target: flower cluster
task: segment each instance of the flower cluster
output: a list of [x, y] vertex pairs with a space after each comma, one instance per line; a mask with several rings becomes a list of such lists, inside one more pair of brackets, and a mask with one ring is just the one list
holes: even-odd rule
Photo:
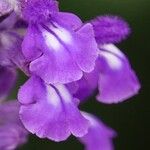
[[[105, 125], [96, 117], [88, 113], [79, 110], [78, 105], [92, 95], [97, 88], [99, 91], [97, 98], [98, 101], [109, 104], [121, 102], [137, 94], [140, 88], [139, 82], [127, 58], [114, 44], [122, 41], [129, 35], [130, 31], [127, 23], [119, 17], [113, 16], [100, 16], [85, 23], [78, 17], [72, 13], [59, 11], [59, 3], [55, 0], [4, 0], [0, 2], [0, 101], [0, 150], [13, 150], [19, 145], [25, 143], [29, 133], [35, 134], [41, 138], [47, 138], [57, 142], [66, 140], [71, 134], [78, 138], [85, 146], [86, 150], [113, 150], [112, 140], [116, 135], [115, 131], [109, 128]], [[9, 102], [5, 100], [14, 85], [17, 78], [17, 69], [22, 70], [29, 79], [19, 89], [17, 100]]]

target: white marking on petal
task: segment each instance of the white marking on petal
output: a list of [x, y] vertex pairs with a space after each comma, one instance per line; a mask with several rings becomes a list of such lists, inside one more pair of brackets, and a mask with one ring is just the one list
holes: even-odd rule
[[122, 67], [122, 63], [120, 59], [118, 59], [120, 58], [108, 52], [103, 52], [105, 51], [101, 52], [101, 55], [104, 56], [109, 66], [114, 70], [118, 70]]
[[61, 101], [59, 96], [55, 90], [54, 88], [53, 88], [49, 85], [46, 86], [47, 92], [47, 99], [48, 103], [54, 106], [55, 107], [57, 107], [61, 105]]
[[113, 44], [105, 44], [101, 46], [100, 45], [100, 50], [101, 48], [106, 50], [112, 53], [113, 53], [118, 56], [122, 58], [124, 58], [124, 54]]
[[64, 85], [60, 84], [56, 84], [55, 86], [58, 90], [61, 96], [64, 101], [64, 102], [69, 103], [70, 103], [73, 98], [72, 97], [69, 92]]
[[59, 50], [61, 45], [60, 44], [60, 43], [56, 37], [52, 34], [47, 31], [43, 30], [45, 31], [42, 31], [42, 34], [45, 40], [46, 44], [49, 48], [53, 48], [56, 52], [57, 51]]
[[55, 31], [55, 33], [63, 42], [68, 43], [68, 44], [72, 42], [72, 35], [64, 28], [58, 25], [57, 24], [57, 28], [51, 28], [54, 33]]

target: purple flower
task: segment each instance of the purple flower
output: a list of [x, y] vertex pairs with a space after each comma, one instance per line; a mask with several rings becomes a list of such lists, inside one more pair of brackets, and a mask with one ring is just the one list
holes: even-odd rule
[[22, 121], [24, 125], [27, 130], [41, 138], [47, 138], [56, 141], [61, 141], [65, 140], [72, 134], [77, 137], [80, 137], [86, 134], [88, 129], [89, 123], [81, 114], [77, 107], [77, 100], [71, 96], [67, 89], [62, 85], [58, 84], [54, 85], [49, 85], [45, 83], [44, 82], [44, 81], [37, 77], [33, 76], [20, 88], [18, 96], [19, 102], [21, 103], [20, 116]]
[[0, 106], [0, 149], [3, 150], [14, 150], [20, 145], [24, 144], [26, 142], [27, 138], [27, 132], [22, 125], [19, 118], [19, 103], [18, 105], [17, 101], [8, 101], [10, 102], [1, 103]]
[[88, 133], [84, 136], [78, 139], [85, 145], [85, 150], [113, 150], [114, 148], [112, 138], [116, 137], [116, 135], [115, 131], [114, 131], [102, 123], [103, 122], [99, 120], [94, 116], [90, 114], [83, 112], [82, 111], [83, 116], [90, 121], [90, 127]]
[[118, 43], [125, 39], [129, 35], [130, 31], [129, 25], [121, 18], [117, 16], [107, 15], [109, 16], [100, 16], [95, 19], [94, 18], [91, 22], [93, 26], [95, 33], [95, 37], [98, 44], [113, 43]]
[[[74, 94], [74, 96], [83, 100], [86, 98], [98, 87], [99, 91], [99, 95], [97, 96], [97, 100], [104, 103], [117, 103], [125, 100], [137, 94], [140, 88], [140, 84], [134, 71], [133, 71], [127, 58], [115, 45], [111, 44], [104, 44], [106, 45], [101, 45], [99, 51], [99, 56], [97, 60], [95, 70], [89, 74], [85, 74], [84, 77], [75, 83], [70, 83], [73, 85], [66, 86], [69, 88], [70, 92]], [[71, 87], [76, 84], [76, 90], [72, 89]], [[88, 83], [91, 83], [91, 86], [88, 85]], [[81, 95], [83, 94], [84, 96]]]
[[140, 88], [140, 84], [135, 73], [132, 69], [128, 60], [126, 57], [118, 48], [111, 44], [107, 44], [109, 45], [104, 45], [100, 47], [100, 56], [99, 60], [100, 62], [101, 68], [99, 76], [99, 89], [100, 93], [97, 98], [100, 101], [106, 103], [117, 103], [121, 101], [123, 101], [137, 94]]
[[73, 14], [59, 12], [55, 1], [41, 0], [40, 1], [34, 0], [36, 1], [31, 1], [23, 3], [23, 7], [22, 11], [24, 16], [29, 22], [29, 26], [25, 37], [22, 45], [22, 49], [23, 53], [27, 60], [31, 61], [29, 68], [32, 74], [32, 75], [36, 75], [42, 78], [45, 82], [50, 83], [66, 83], [78, 80], [83, 76], [83, 72], [90, 72], [94, 69], [95, 61], [97, 57], [97, 45], [95, 41], [93, 29], [90, 23], [83, 25], [81, 21], [78, 17]]
[[[78, 81], [75, 82], [77, 83], [72, 83], [68, 85], [67, 86], [71, 92], [72, 93], [78, 98], [82, 100], [86, 98], [98, 87], [99, 91], [99, 95], [97, 97], [98, 101], [105, 103], [117, 103], [125, 100], [137, 94], [140, 88], [140, 84], [137, 78], [135, 73], [132, 69], [130, 64], [127, 58], [115, 45], [111, 44], [107, 44], [107, 42], [113, 42], [117, 41], [115, 37], [119, 37], [118, 41], [122, 39], [127, 35], [129, 30], [127, 27], [127, 23], [124, 22], [116, 17], [110, 17], [110, 21], [108, 16], [104, 17], [99, 17], [104, 19], [102, 19], [92, 21], [95, 33], [96, 38], [99, 45], [99, 55], [96, 64], [95, 70], [88, 74], [84, 74], [83, 78]], [[102, 32], [103, 30], [103, 33], [104, 38], [97, 36], [98, 33]], [[123, 34], [123, 32], [119, 32], [119, 30], [124, 30], [126, 34]], [[110, 25], [106, 26], [106, 25], [106, 21], [108, 21]], [[109, 41], [109, 37], [110, 37], [114, 40], [110, 41]], [[76, 89], [71, 87], [75, 85], [76, 85]], [[102, 38], [103, 42], [99, 42]], [[116, 34], [115, 36], [114, 31], [114, 29]], [[101, 44], [104, 43], [105, 41], [105, 44]], [[105, 30], [102, 29], [105, 28]]]

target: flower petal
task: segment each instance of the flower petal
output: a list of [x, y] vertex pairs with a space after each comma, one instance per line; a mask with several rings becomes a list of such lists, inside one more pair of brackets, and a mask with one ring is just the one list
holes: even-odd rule
[[[88, 121], [82, 116], [77, 108], [76, 104], [73, 102], [74, 100], [66, 88], [62, 85], [56, 84], [58, 85], [48, 85], [43, 82], [40, 78], [36, 77], [31, 77], [21, 88], [19, 91], [19, 95], [18, 98], [22, 105], [21, 104], [20, 115], [21, 119], [26, 128], [32, 133], [37, 135], [38, 137], [43, 138], [47, 138], [56, 141], [61, 141], [65, 140], [69, 137], [71, 133], [76, 136], [82, 136], [87, 133], [88, 125]], [[23, 96], [23, 94], [29, 95], [31, 96], [25, 97]], [[28, 94], [28, 88], [30, 89]], [[27, 99], [29, 98], [30, 100]]]
[[92, 95], [97, 88], [98, 87], [99, 71], [97, 67], [99, 65], [97, 65], [93, 71], [89, 73], [84, 73], [83, 77], [79, 80], [74, 82], [72, 82], [66, 85], [69, 90], [73, 95], [75, 97], [82, 101], [87, 99], [88, 97]]
[[84, 136], [78, 139], [85, 145], [85, 150], [111, 150], [115, 149], [113, 148], [112, 137], [113, 139], [116, 135], [116, 133], [111, 129], [102, 123], [103, 122], [99, 120], [94, 116], [90, 114], [83, 112], [82, 113], [86, 119], [88, 119], [90, 122], [90, 127], [88, 133]]
[[89, 122], [82, 116], [80, 112], [77, 108], [77, 103], [75, 98], [74, 100], [66, 88], [62, 85], [59, 84], [55, 86], [58, 90], [60, 93], [60, 95], [63, 101], [64, 101], [66, 114], [67, 116], [68, 123], [70, 131], [74, 136], [79, 137], [80, 137], [86, 134], [88, 130], [89, 124]]
[[98, 51], [97, 45], [95, 41], [93, 29], [91, 24], [87, 23], [89, 24], [86, 24], [81, 28], [77, 31], [78, 37], [77, 36], [79, 47], [79, 48], [74, 51], [71, 52], [73, 53], [75, 60], [76, 58], [77, 63], [83, 71], [88, 73], [94, 70], [95, 65], [95, 61], [96, 61], [98, 55], [97, 51]]
[[[82, 72], [75, 62], [73, 58], [67, 48], [51, 33], [47, 30], [43, 28], [41, 28], [41, 33], [42, 31], [41, 38], [34, 42], [39, 46], [39, 50], [40, 48], [44, 54], [40, 57], [39, 57], [30, 63], [30, 70], [32, 74], [40, 76], [42, 79], [48, 83], [64, 83], [71, 82], [77, 80], [79, 80], [82, 76]], [[64, 29], [62, 30], [66, 33], [61, 34], [61, 30], [54, 31], [64, 40], [68, 43], [67, 38], [71, 38], [71, 36], [69, 32]], [[32, 52], [28, 51], [27, 54], [28, 55], [33, 54], [32, 58], [33, 57], [36, 58], [37, 56], [35, 51], [34, 53], [34, 49], [36, 48], [32, 48], [33, 51]], [[29, 44], [25, 42], [25, 45]], [[68, 33], [68, 37], [67, 36]]]
[[117, 103], [125, 100], [129, 98], [138, 93], [138, 92], [140, 88], [140, 84], [136, 76], [129, 63], [129, 62], [124, 54], [117, 48], [114, 45], [110, 44], [108, 45], [104, 45], [100, 47], [101, 51], [100, 52], [100, 56], [99, 61], [101, 65], [101, 69], [99, 79], [99, 89], [100, 93], [97, 98], [100, 102], [107, 103]]
[[82, 72], [69, 55], [65, 50], [61, 49], [61, 51], [57, 53], [46, 55], [44, 55], [34, 61], [33, 60], [30, 64], [30, 70], [32, 73], [33, 74], [40, 76], [45, 82], [50, 83], [66, 83], [71, 82], [75, 80], [79, 80], [82, 76]]
[[[58, 18], [54, 18], [61, 24], [65, 24], [63, 25], [68, 26], [72, 29], [75, 30], [81, 27], [83, 24], [79, 17], [75, 15], [72, 13], [63, 12], [59, 12], [56, 17]], [[64, 21], [65, 19], [65, 23]]]

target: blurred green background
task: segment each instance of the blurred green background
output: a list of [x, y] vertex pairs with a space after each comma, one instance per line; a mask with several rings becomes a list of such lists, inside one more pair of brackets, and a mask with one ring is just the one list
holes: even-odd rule
[[[132, 34], [127, 40], [123, 42], [118, 46], [129, 58], [133, 67], [136, 71], [141, 81], [142, 87], [140, 94], [123, 103], [116, 105], [107, 105], [101, 104], [97, 102], [92, 98], [81, 106], [81, 109], [94, 114], [101, 118], [103, 121], [118, 132], [118, 137], [114, 141], [115, 146], [115, 150], [141, 150], [150, 149], [150, 134], [149, 130], [150, 124], [149, 117], [150, 119], [150, 96], [149, 98], [150, 93], [149, 66], [150, 55], [149, 51], [150, 51], [149, 45], [150, 41], [150, 0], [60, 0], [60, 6], [61, 10], [66, 11], [72, 12], [80, 16], [83, 20], [87, 20], [91, 19], [97, 15], [110, 14], [118, 15], [126, 19], [129, 23], [132, 29]], [[73, 137], [72, 137], [65, 142], [56, 143], [46, 140], [39, 139], [34, 136], [31, 136], [28, 143], [22, 147], [17, 150], [62, 150], [83, 150], [83, 146]], [[24, 81], [20, 81], [17, 85], [21, 85]], [[16, 90], [14, 94], [15, 96], [17, 91]]]

